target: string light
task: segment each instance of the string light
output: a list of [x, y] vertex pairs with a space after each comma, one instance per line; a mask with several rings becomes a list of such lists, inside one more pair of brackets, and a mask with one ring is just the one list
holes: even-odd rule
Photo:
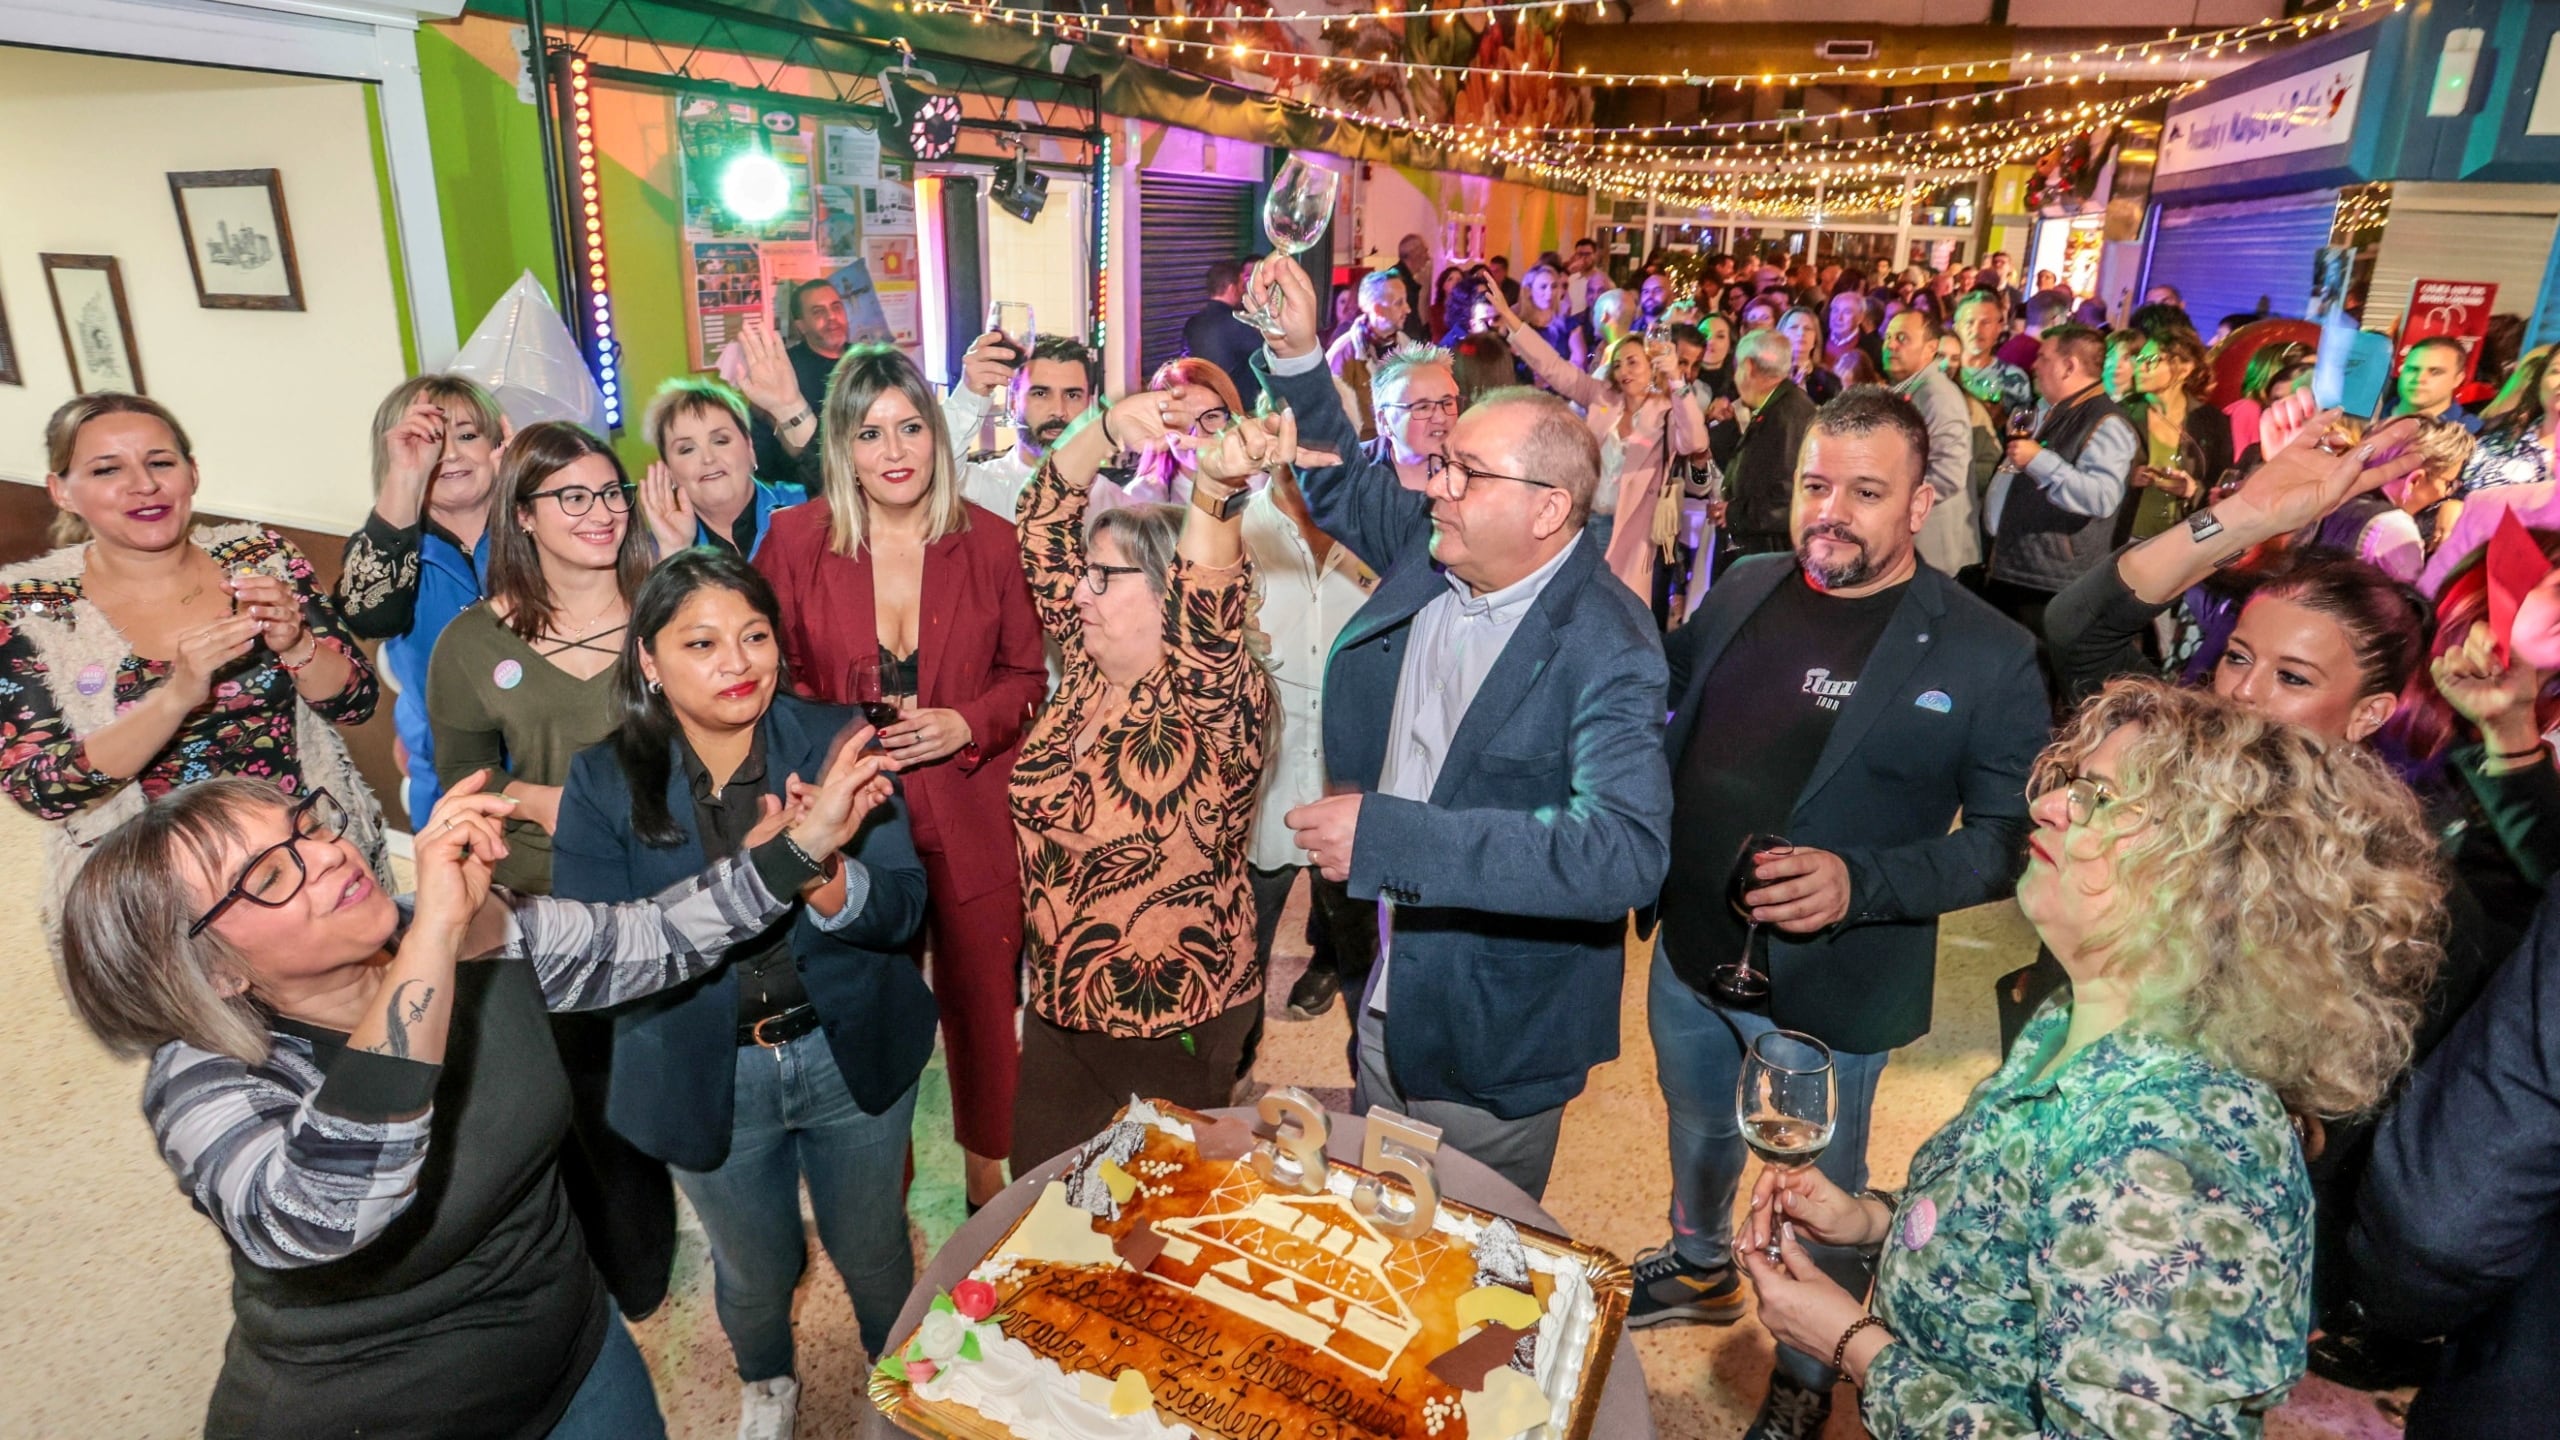
[[588, 361], [595, 374], [602, 398], [607, 428], [620, 428], [623, 416], [618, 351], [611, 304], [598, 163], [587, 59], [573, 53], [568, 60], [568, 84], [575, 165], [574, 176], [581, 230], [583, 265], [578, 309], [587, 338]]

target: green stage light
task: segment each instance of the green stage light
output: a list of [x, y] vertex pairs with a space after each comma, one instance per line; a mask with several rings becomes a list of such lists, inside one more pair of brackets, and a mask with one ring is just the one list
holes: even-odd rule
[[750, 224], [766, 223], [782, 214], [790, 200], [790, 179], [784, 167], [764, 151], [755, 150], [736, 155], [722, 170], [718, 185], [721, 206], [739, 221]]

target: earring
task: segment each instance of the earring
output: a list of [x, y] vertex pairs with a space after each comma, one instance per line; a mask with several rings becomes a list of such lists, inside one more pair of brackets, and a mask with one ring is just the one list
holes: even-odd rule
[[646, 681], [646, 689], [651, 695], [662, 693], [663, 688], [660, 681], [654, 678]]

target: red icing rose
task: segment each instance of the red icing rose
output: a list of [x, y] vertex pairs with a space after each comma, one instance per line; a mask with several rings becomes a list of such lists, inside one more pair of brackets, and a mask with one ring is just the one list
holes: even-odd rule
[[994, 1312], [997, 1297], [992, 1285], [982, 1280], [968, 1279], [955, 1286], [951, 1293], [954, 1306], [962, 1316], [973, 1322], [986, 1320]]

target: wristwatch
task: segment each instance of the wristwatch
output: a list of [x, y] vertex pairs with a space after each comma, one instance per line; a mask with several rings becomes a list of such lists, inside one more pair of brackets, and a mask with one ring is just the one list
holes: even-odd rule
[[1219, 483], [1196, 478], [1191, 493], [1191, 503], [1221, 521], [1235, 520], [1251, 502], [1253, 491], [1238, 485], [1222, 495], [1212, 495], [1212, 489], [1219, 488]]
[[2223, 532], [2224, 527], [2211, 509], [2207, 508], [2197, 511], [2187, 519], [2186, 524], [2192, 541], [2199, 545], [2206, 544]]

